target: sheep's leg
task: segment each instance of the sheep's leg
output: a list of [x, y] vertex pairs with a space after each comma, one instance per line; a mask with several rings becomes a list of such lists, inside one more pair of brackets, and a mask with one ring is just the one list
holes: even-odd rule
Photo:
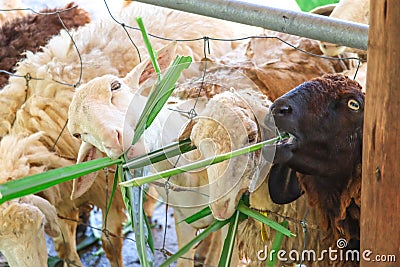
[[[194, 238], [196, 235], [197, 229], [196, 229], [190, 225], [185, 222], [183, 222], [178, 224], [175, 222], [178, 222], [182, 220], [181, 216], [179, 216], [179, 210], [178, 212], [176, 208], [174, 214], [174, 215], [176, 231], [178, 244], [178, 248], [181, 248]], [[190, 248], [189, 252], [185, 253], [182, 258], [178, 259], [178, 262], [177, 267], [187, 267], [194, 266], [194, 258], [195, 250]]]
[[195, 257], [198, 262], [205, 262], [205, 261], [213, 243], [213, 241], [212, 243], [214, 233], [211, 233], [206, 239], [202, 240], [195, 250]]
[[[62, 234], [54, 239], [55, 248], [60, 258], [65, 260], [64, 266], [71, 266], [72, 263], [74, 267], [75, 266], [82, 266], [79, 256], [76, 250], [76, 233], [77, 223], [79, 219], [79, 209], [73, 209], [65, 213], [67, 214], [62, 214], [58, 208], [60, 216], [67, 219], [60, 219], [59, 221], [60, 229]], [[69, 261], [71, 264], [67, 265]]]
[[218, 231], [213, 233], [209, 236], [209, 248], [206, 255], [204, 263], [205, 266], [218, 266], [218, 263], [220, 259], [221, 253], [222, 244], [223, 240], [222, 239], [221, 230]]
[[206, 266], [217, 266], [220, 258], [221, 250], [222, 246], [221, 231], [217, 231], [217, 232], [212, 233], [207, 237], [203, 240], [201, 242], [198, 246], [195, 251], [196, 256], [196, 260], [200, 263], [201, 262]]
[[[101, 236], [102, 242], [102, 246], [108, 259], [110, 260], [111, 267], [124, 267], [122, 256], [122, 251], [123, 239], [121, 238], [122, 234], [122, 224], [126, 217], [123, 211], [123, 207], [119, 207], [114, 203], [118, 200], [114, 198], [113, 205], [109, 211], [106, 227], [106, 232], [111, 233], [107, 235], [104, 231]], [[103, 223], [105, 220], [105, 209], [102, 209], [103, 213]]]

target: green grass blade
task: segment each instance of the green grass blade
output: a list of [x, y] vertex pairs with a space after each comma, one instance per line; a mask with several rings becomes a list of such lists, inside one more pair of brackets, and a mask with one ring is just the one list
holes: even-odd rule
[[107, 224], [108, 217], [109, 211], [111, 207], [113, 199], [114, 198], [116, 189], [117, 189], [118, 181], [119, 180], [118, 177], [119, 168], [117, 167], [115, 171], [114, 179], [113, 184], [112, 190], [109, 201], [108, 202], [105, 216], [104, 217], [105, 224]]
[[[278, 252], [281, 248], [282, 243], [284, 236], [281, 232], [276, 232], [274, 240], [270, 251], [273, 251]], [[268, 267], [272, 267], [276, 266], [277, 258], [276, 252], [272, 254], [272, 260], [270, 256], [269, 258], [268, 256], [266, 266]], [[288, 221], [284, 221], [279, 224], [286, 228], [288, 227]]]
[[293, 237], [297, 235], [292, 233], [285, 227], [284, 227], [280, 224], [272, 220], [260, 213], [256, 211], [251, 209], [244, 204], [240, 202], [239, 203], [237, 210], [244, 214], [265, 224], [277, 231], [289, 237]]
[[235, 239], [239, 222], [240, 212], [236, 211], [234, 215], [229, 219], [230, 223], [227, 235], [224, 242], [223, 248], [218, 266], [219, 267], [230, 267], [231, 260], [235, 244]]
[[230, 220], [226, 220], [222, 221], [214, 220], [212, 224], [211, 224], [193, 239], [165, 261], [159, 266], [162, 267], [167, 267], [179, 258], [190, 250], [195, 244], [204, 239], [210, 234], [220, 229], [228, 223], [230, 222]]
[[[143, 208], [144, 192], [142, 186], [133, 188], [133, 201], [132, 203], [133, 217], [131, 218], [134, 225], [135, 231], [136, 249], [137, 247], [138, 255], [140, 260], [141, 266], [145, 267], [149, 267], [153, 266], [152, 256], [149, 252], [147, 248], [148, 232], [147, 225], [145, 221], [146, 219]], [[143, 168], [139, 169], [135, 169], [134, 173], [135, 177], [137, 174], [138, 176], [143, 175]]]
[[[127, 190], [127, 188], [121, 187], [121, 192], [124, 203], [127, 211], [130, 217], [131, 221], [133, 221], [134, 215], [132, 208], [133, 199], [134, 199], [133, 195], [133, 190]], [[119, 165], [117, 166], [118, 170], [118, 177], [120, 182], [126, 181], [126, 176], [131, 177], [131, 175], [129, 171], [127, 170], [123, 170], [122, 165]], [[135, 231], [133, 222], [131, 225], [132, 226], [132, 230]]]
[[125, 164], [123, 164], [123, 168], [135, 169], [150, 165], [157, 162], [188, 152], [195, 149], [196, 147], [192, 145], [190, 139], [184, 139], [184, 140], [177, 142], [171, 144], [161, 148], [153, 151], [147, 154], [138, 156], [130, 160], [127, 160]]
[[281, 139], [283, 137], [279, 136], [278, 137], [255, 144], [239, 149], [226, 153], [218, 155], [212, 158], [208, 158], [182, 166], [143, 177], [135, 178], [126, 182], [119, 184], [122, 186], [138, 186], [158, 180], [164, 178], [186, 172], [198, 169], [206, 166], [215, 164], [247, 153], [253, 152], [262, 148], [263, 146], [272, 144]]
[[135, 132], [134, 137], [132, 142], [133, 146], [140, 138], [144, 131], [148, 128], [162, 108], [165, 103], [175, 87], [175, 83], [176, 83], [180, 75], [183, 70], [189, 67], [192, 60], [191, 57], [181, 57], [177, 56], [172, 65], [168, 70], [161, 80], [157, 83], [155, 87], [151, 92], [149, 96], [144, 109], [141, 115], [135, 128]]
[[178, 222], [178, 224], [184, 222], [190, 224], [203, 218], [208, 216], [212, 214], [212, 212], [209, 206], [206, 206], [206, 207], [194, 214], [188, 217], [183, 220]]
[[[54, 267], [58, 266], [64, 261], [59, 258], [60, 257], [54, 256], [49, 256], [48, 259], [47, 263], [48, 263], [47, 267]], [[4, 267], [8, 267], [7, 263], [5, 266], [4, 264]]]
[[147, 241], [149, 248], [150, 248], [152, 253], [154, 254], [155, 252], [154, 242], [153, 238], [152, 231], [151, 232], [152, 227], [143, 209], [144, 218], [148, 232], [148, 236]]
[[183, 70], [187, 69], [190, 65], [192, 61], [192, 57], [176, 57], [170, 68], [169, 67], [165, 75], [156, 88], [158, 93], [155, 104], [147, 119], [146, 124], [146, 130], [150, 126], [159, 112], [163, 107], [172, 93], [175, 88], [175, 85], [181, 74]]
[[40, 173], [15, 180], [5, 183], [0, 185], [0, 204], [1, 204], [12, 199], [39, 192], [57, 184], [71, 180], [112, 165], [123, 163], [121, 159], [113, 160], [109, 158], [102, 158], [82, 163], [51, 170], [46, 172]]
[[156, 52], [153, 48], [149, 39], [149, 37], [144, 25], [143, 21], [141, 17], [137, 17], [139, 18], [136, 18], [136, 21], [142, 34], [143, 40], [146, 47], [148, 51], [150, 59], [152, 63], [154, 69], [157, 74], [158, 78], [158, 81], [162, 80], [161, 79], [161, 71], [158, 63], [156, 58], [158, 57], [157, 53]]

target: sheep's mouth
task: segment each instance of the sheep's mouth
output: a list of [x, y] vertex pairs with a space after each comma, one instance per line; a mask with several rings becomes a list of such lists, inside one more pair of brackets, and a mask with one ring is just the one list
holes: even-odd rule
[[298, 140], [296, 136], [291, 133], [282, 131], [284, 132], [280, 132], [280, 139], [275, 143], [277, 146], [288, 145], [294, 145], [297, 141]]
[[275, 143], [276, 148], [273, 162], [276, 164], [277, 163], [281, 163], [285, 164], [289, 161], [291, 160], [294, 155], [294, 152], [297, 148], [299, 139], [293, 134], [288, 132], [282, 131], [278, 133], [280, 134], [278, 135], [282, 137]]

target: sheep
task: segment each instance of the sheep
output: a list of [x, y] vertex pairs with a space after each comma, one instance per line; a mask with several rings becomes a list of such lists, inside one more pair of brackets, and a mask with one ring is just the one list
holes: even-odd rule
[[[232, 215], [243, 192], [250, 191], [250, 207], [260, 210], [269, 210], [272, 214], [267, 215], [278, 221], [283, 219], [276, 214], [287, 217], [294, 218], [298, 221], [302, 220], [307, 213], [307, 220], [311, 226], [307, 232], [307, 237], [304, 236], [302, 227], [299, 223], [289, 222], [289, 229], [298, 236], [295, 240], [286, 239], [281, 248], [288, 252], [294, 250], [301, 254], [303, 250], [313, 250], [318, 255], [324, 249], [328, 249], [329, 243], [324, 241], [330, 233], [316, 227], [320, 215], [319, 210], [309, 208], [305, 202], [305, 198], [301, 198], [294, 203], [287, 205], [277, 205], [269, 198], [264, 197], [268, 192], [268, 177], [263, 183], [263, 179], [268, 172], [268, 163], [267, 170], [262, 171], [260, 152], [239, 156], [231, 160], [207, 167], [207, 174], [210, 185], [210, 206], [214, 217], [221, 220], [227, 219]], [[221, 92], [210, 99], [197, 122], [192, 128], [190, 138], [204, 156], [211, 157], [216, 154], [225, 153], [259, 141], [272, 125], [268, 123], [263, 124], [263, 119], [271, 102], [254, 88], [241, 88], [237, 85], [238, 90], [232, 90]], [[251, 266], [265, 266], [264, 262], [256, 257], [258, 252], [266, 247], [270, 248], [274, 236], [273, 231], [266, 229], [252, 219], [248, 219], [238, 226], [237, 243], [238, 254], [234, 256], [251, 260]], [[317, 262], [315, 257], [310, 260], [306, 258], [303, 262], [311, 266], [318, 266], [323, 263], [327, 264], [329, 259]], [[269, 149], [270, 154], [264, 158], [271, 163], [274, 150]], [[260, 232], [265, 232], [268, 240], [261, 240]], [[273, 138], [270, 135], [264, 139]], [[303, 244], [308, 244], [305, 248]]]
[[[295, 86], [307, 77], [315, 77], [316, 73], [330, 73], [348, 71], [352, 70], [350, 62], [332, 61], [310, 57], [292, 48], [285, 47], [275, 39], [253, 39], [249, 44], [245, 51], [234, 51], [218, 61], [230, 67], [231, 69], [217, 66], [214, 70], [210, 62], [206, 80], [212, 79], [219, 86], [212, 86], [210, 91], [203, 89], [203, 94], [212, 96], [221, 92], [221, 83], [227, 88], [235, 87], [239, 84], [244, 84], [248, 81], [238, 81], [233, 73], [232, 69], [237, 69], [245, 73], [269, 99], [274, 99], [287, 91], [291, 85]], [[221, 141], [222, 138], [213, 134], [218, 131], [218, 127], [213, 128], [212, 122], [216, 121], [232, 135], [237, 134], [240, 125], [252, 125], [242, 120], [234, 120], [235, 116], [223, 110], [227, 103], [233, 103], [232, 111], [240, 100], [231, 101], [227, 100], [214, 103], [213, 108], [207, 107], [202, 115], [207, 115], [212, 119], [204, 121], [202, 130], [195, 130], [197, 126], [193, 128], [191, 139], [198, 146], [205, 140], [209, 142], [213, 141], [215, 147], [220, 147], [224, 151], [229, 147], [225, 142], [238, 145], [238, 139]], [[241, 192], [247, 191], [249, 182], [249, 174], [242, 176], [242, 180], [232, 179], [236, 173], [238, 164], [229, 163], [233, 168], [226, 167], [227, 163], [209, 167], [208, 179], [217, 184], [224, 185], [236, 183], [234, 188], [227, 194], [210, 204], [214, 216], [220, 219], [229, 218], [235, 210]], [[291, 206], [281, 207], [274, 205], [270, 199], [262, 201], [257, 195], [265, 196], [267, 191], [260, 188], [258, 193], [252, 192], [249, 199], [258, 199], [251, 201], [251, 206], [258, 209], [267, 209], [291, 217], [301, 219], [307, 209], [309, 214], [307, 219], [315, 225], [318, 225], [319, 210], [307, 208], [304, 198], [299, 200]], [[258, 262], [256, 256], [257, 250], [263, 249], [263, 242], [259, 239], [260, 226], [250, 220], [245, 224], [241, 225], [238, 243], [240, 257], [251, 258], [255, 265], [263, 263]], [[311, 247], [318, 253], [332, 244], [324, 241], [330, 232], [314, 229], [307, 238]], [[318, 42], [282, 34], [276, 34], [282, 39], [304, 50], [318, 54]], [[186, 87], [180, 87], [176, 88], [176, 94], [184, 98], [190, 96], [194, 97], [199, 87], [192, 84], [192, 91]], [[300, 253], [302, 249], [302, 238], [295, 241], [288, 241], [282, 246], [288, 251], [293, 248]], [[232, 186], [227, 188], [216, 186], [216, 190], [224, 190], [214, 192], [217, 197], [229, 190]], [[302, 232], [301, 226], [290, 223], [291, 228], [300, 236]], [[255, 99], [264, 99], [258, 96], [248, 102], [250, 107], [257, 106]], [[248, 168], [257, 163], [247, 159], [248, 166], [241, 169], [243, 173]], [[208, 151], [208, 155], [213, 155], [216, 151]], [[253, 125], [257, 125], [257, 120], [253, 120]], [[244, 141], [240, 146], [248, 144]], [[316, 261], [316, 266], [322, 263]], [[242, 137], [241, 140], [249, 140]], [[231, 179], [223, 179], [230, 176]], [[210, 189], [210, 195], [214, 190]], [[235, 117], [240, 117], [240, 113]]]
[[[85, 140], [94, 140], [89, 136], [94, 134], [88, 127], [92, 129], [97, 129], [93, 125], [83, 124], [79, 122], [84, 121], [89, 121], [93, 122], [98, 121], [97, 114], [90, 112], [99, 107], [103, 110], [102, 117], [117, 123], [103, 126], [103, 130], [99, 133], [101, 138], [106, 138], [114, 135], [116, 129], [120, 129], [118, 121], [123, 123], [125, 113], [128, 108], [124, 102], [130, 102], [133, 96], [131, 89], [134, 93], [138, 86], [139, 75], [133, 73], [127, 76], [124, 80], [117, 79], [116, 77], [106, 76], [98, 78], [81, 87], [76, 93], [71, 104], [69, 112], [69, 122], [68, 127], [72, 134], [79, 136]], [[157, 134], [147, 133], [144, 137], [143, 146], [150, 150], [155, 147], [150, 147], [154, 142], [154, 135], [160, 135], [164, 136], [169, 135], [176, 138], [177, 134], [176, 131], [182, 127], [175, 123], [181, 119], [179, 113], [168, 112], [168, 109], [162, 111], [160, 121], [161, 127], [159, 126], [149, 130], [153, 132], [160, 132]], [[242, 226], [244, 230], [242, 230], [238, 236], [244, 234], [247, 238], [247, 231], [252, 234], [253, 239], [246, 240], [246, 238], [240, 238], [240, 246], [241, 255], [251, 256], [256, 261], [257, 249], [264, 249], [264, 244], [259, 237], [261, 226], [257, 225], [253, 220]], [[172, 189], [169, 194], [169, 201], [174, 205], [180, 205], [175, 208], [175, 220], [179, 221], [197, 210], [185, 208], [181, 207], [185, 203], [185, 207], [189, 207], [189, 199], [192, 204], [197, 204], [196, 208], [199, 210], [198, 203], [209, 203], [202, 199], [194, 199], [198, 195], [189, 193], [175, 192]], [[184, 176], [170, 178], [173, 186], [184, 186], [192, 188], [203, 185], [207, 182], [207, 177], [204, 177], [204, 171], [199, 173], [189, 173], [190, 177]], [[105, 150], [110, 157], [118, 157], [123, 151], [122, 142], [113, 138], [109, 140], [103, 139], [102, 143], [98, 143], [99, 147]], [[180, 223], [177, 228], [178, 242], [180, 247], [194, 237], [195, 229], [191, 230], [191, 236], [186, 224]], [[137, 106], [144, 105], [145, 99], [138, 94], [132, 105], [139, 109], [134, 109], [130, 110], [129, 114], [135, 113], [137, 117], [141, 110]], [[224, 94], [227, 94], [233, 97], [231, 92], [220, 93], [216, 95], [207, 105], [214, 103], [215, 107], [221, 106], [219, 100], [224, 103]], [[210, 82], [210, 84], [205, 84], [203, 88], [209, 95], [213, 94], [212, 90], [218, 89], [225, 90], [222, 88], [214, 88], [222, 85], [219, 83], [214, 83]], [[283, 211], [278, 205], [263, 205], [257, 206], [256, 203], [260, 202], [255, 200], [255, 206], [259, 208], [266, 207], [276, 212]], [[252, 99], [255, 102], [261, 102], [267, 98], [259, 93], [246, 100]], [[292, 210], [292, 214], [297, 214], [295, 217], [300, 219], [304, 214], [304, 209], [298, 213], [294, 212], [294, 208], [290, 206], [284, 210]], [[266, 112], [265, 103], [260, 103], [259, 112], [259, 117], [262, 118], [262, 114]], [[296, 243], [298, 244], [291, 246], [301, 252], [302, 238]], [[171, 167], [171, 163], [166, 163], [166, 167], [155, 164], [155, 168], [159, 170]], [[209, 219], [201, 224], [193, 225], [196, 227], [204, 227], [209, 223]], [[169, 107], [174, 108], [175, 102], [179, 101], [171, 98]], [[213, 256], [220, 254], [216, 251], [219, 247], [213, 246]], [[236, 102], [241, 102], [246, 107], [246, 102], [239, 96]], [[246, 97], [251, 91], [244, 90], [242, 94]], [[129, 152], [139, 154], [146, 151], [138, 150]], [[162, 187], [159, 192], [165, 199], [165, 193]], [[188, 266], [188, 262], [180, 261], [181, 266]], [[297, 229], [297, 233], [303, 230], [298, 226], [293, 226]], [[110, 98], [112, 93], [112, 105], [106, 100]], [[92, 99], [94, 93], [101, 98]], [[259, 240], [258, 246], [254, 246], [255, 240]], [[235, 79], [236, 85], [241, 84], [238, 79]], [[131, 88], [127, 88], [126, 82], [129, 82]], [[200, 105], [203, 105], [204, 99], [200, 99]], [[212, 114], [214, 109], [206, 108]], [[315, 216], [310, 215], [308, 219], [312, 220]], [[136, 77], [134, 83], [132, 84], [132, 77]], [[109, 96], [105, 99], [101, 100], [102, 96]], [[313, 236], [310, 240], [319, 240]], [[207, 264], [215, 264], [215, 262], [210, 262], [208, 260]], [[139, 65], [135, 71], [140, 71]], [[107, 79], [107, 86], [103, 85]], [[254, 130], [250, 131], [254, 136]], [[243, 83], [245, 88], [248, 85]], [[142, 65], [142, 70], [146, 67]], [[201, 112], [197, 108], [196, 112]], [[165, 132], [165, 127], [169, 128]], [[250, 231], [245, 229], [250, 227]], [[146, 142], [147, 138], [151, 140]], [[182, 235], [180, 231], [184, 231]], [[187, 86], [184, 83], [183, 87]], [[236, 131], [239, 128], [235, 127]], [[161, 132], [160, 128], [164, 129]], [[249, 186], [246, 183], [245, 187]], [[110, 91], [112, 87], [114, 90]]]
[[[28, 51], [35, 53], [39, 51], [41, 46], [45, 45], [52, 36], [58, 34], [63, 27], [56, 14], [43, 15], [39, 14], [31, 14], [11, 20], [1, 26], [0, 31], [0, 47], [3, 47], [0, 51], [0, 70], [4, 70], [12, 73], [16, 63], [23, 58], [23, 52]], [[74, 8], [68, 11], [60, 13], [60, 16], [66, 28], [69, 29], [84, 25], [90, 21], [90, 15], [84, 10], [78, 8]], [[43, 13], [48, 13], [71, 8], [76, 4], [71, 3], [60, 9], [47, 9], [40, 11]], [[0, 76], [0, 89], [7, 83], [8, 75], [1, 73]]]
[[[4, 10], [6, 11], [0, 11], [0, 27], [6, 22], [25, 15], [25, 12], [19, 9], [22, 9], [22, 5], [20, 0], [2, 0], [0, 3], [0, 10]], [[9, 10], [11, 11], [7, 11], [7, 10]]]
[[[347, 243], [346, 250], [359, 250], [359, 232], [361, 180], [361, 167], [363, 124], [364, 95], [358, 83], [340, 74], [323, 76], [304, 83], [276, 100], [271, 107], [271, 112], [279, 131], [291, 134], [292, 138], [282, 142], [277, 146], [277, 150], [274, 167], [269, 178], [269, 189], [272, 200], [277, 203], [288, 203], [305, 194], [309, 205], [319, 210], [321, 214], [320, 223], [330, 234], [332, 243], [339, 238], [344, 238]], [[357, 265], [353, 262], [348, 265]]]
[[[130, 133], [123, 135], [123, 127], [124, 117], [129, 113], [127, 125], [134, 125], [138, 119], [146, 101], [146, 97], [139, 94], [134, 98], [134, 92], [139, 89], [139, 80], [142, 80], [142, 75], [146, 75], [149, 67], [149, 58], [134, 68], [125, 78], [121, 79], [111, 74], [96, 78], [80, 87], [75, 94], [70, 106], [68, 116], [68, 128], [71, 134], [82, 139], [82, 145], [89, 148], [80, 150], [80, 157], [85, 157], [87, 149], [92, 149], [94, 144], [111, 158], [115, 158], [121, 155], [124, 146], [131, 138]], [[129, 151], [128, 157], [132, 157], [155, 149], [163, 143], [169, 143], [178, 137], [178, 132], [186, 122], [186, 117], [173, 111], [163, 110], [158, 120], [151, 126], [142, 139], [134, 148]], [[191, 191], [185, 192], [178, 192], [170, 191], [167, 199], [164, 188], [157, 186], [157, 190], [164, 200], [170, 199], [169, 204], [175, 207], [174, 212], [175, 222], [180, 221], [199, 210], [191, 206], [206, 203], [207, 199], [203, 194], [197, 194]], [[199, 229], [206, 227], [211, 221], [211, 217], [207, 217], [207, 219], [197, 222], [193, 226], [183, 223], [176, 226], [179, 247], [191, 240]], [[176, 178], [172, 178], [171, 182], [175, 187], [184, 186], [192, 188], [198, 188], [207, 184], [205, 171], [196, 173], [196, 179], [191, 179], [190, 174], [184, 174]], [[93, 118], [93, 123], [102, 123], [94, 112], [95, 108], [101, 108], [108, 121], [116, 121], [115, 125], [104, 125], [104, 130], [97, 133], [94, 139], [92, 124], [80, 124], [81, 119]], [[175, 44], [173, 43], [158, 52], [160, 67], [168, 66], [175, 56]], [[193, 105], [193, 101], [184, 104], [179, 101], [169, 106], [175, 109], [187, 108]], [[157, 169], [170, 169], [173, 165], [172, 160], [153, 165]], [[188, 154], [188, 158], [198, 158], [199, 154], [195, 151]], [[180, 260], [178, 266], [189, 266], [186, 261]], [[204, 107], [203, 101], [198, 102], [198, 112]], [[190, 251], [185, 257], [193, 258], [195, 251]], [[173, 131], [163, 131], [167, 123]], [[184, 197], [185, 203], [180, 202], [181, 198], [177, 198], [177, 194]], [[156, 141], [160, 135], [163, 137], [161, 142]], [[91, 99], [95, 95], [99, 95], [96, 99]], [[183, 205], [187, 208], [179, 207], [175, 205]], [[103, 140], [97, 144], [96, 140]], [[82, 109], [88, 108], [87, 112]]]
[[[104, 187], [102, 188], [98, 185], [94, 185], [90, 192], [75, 200], [71, 200], [68, 193], [70, 193], [72, 188], [72, 181], [57, 185], [39, 193], [35, 196], [29, 196], [42, 199], [42, 202], [48, 202], [46, 209], [41, 209], [42, 213], [46, 214], [53, 211], [55, 218], [53, 224], [57, 234], [52, 235], [55, 243], [55, 247], [60, 257], [67, 261], [64, 265], [73, 264], [82, 265], [76, 250], [75, 238], [76, 226], [79, 219], [79, 208], [84, 207], [89, 204], [93, 204], [104, 210], [106, 204], [99, 192], [104, 192]], [[19, 178], [48, 170], [71, 165], [75, 162], [63, 158], [50, 151], [39, 139], [43, 136], [43, 132], [39, 132], [25, 137], [20, 134], [7, 135], [1, 141], [1, 171], [0, 176], [2, 180], [18, 179]], [[18, 229], [18, 234], [22, 237], [26, 235], [26, 242], [20, 245], [26, 246], [30, 243], [29, 238], [32, 234], [31, 230], [41, 230], [35, 228], [37, 224], [41, 222], [36, 220], [28, 221], [22, 216], [17, 214], [23, 214], [24, 206], [12, 204], [19, 201], [6, 202], [6, 207], [13, 207], [12, 212], [8, 212], [8, 219], [13, 221], [13, 225], [9, 226], [4, 223], [4, 232], [11, 227]], [[121, 224], [124, 219], [123, 207], [122, 200], [117, 197], [114, 201], [115, 203], [110, 211], [108, 229], [112, 233], [119, 234], [121, 230]], [[111, 266], [118, 266], [115, 262], [122, 262], [121, 255], [114, 255], [114, 248], [118, 253], [118, 242], [119, 238], [114, 237], [110, 237], [110, 241], [115, 244], [110, 244], [106, 237], [103, 235], [103, 244], [107, 257], [112, 261]], [[15, 250], [13, 254], [8, 253], [7, 258], [11, 264], [16, 261], [21, 263], [13, 266], [32, 266], [33, 262], [20, 262], [25, 259], [17, 251], [18, 246], [6, 248], [9, 250]], [[47, 256], [47, 251], [45, 243], [36, 244], [36, 241], [30, 248], [33, 254], [42, 257]], [[33, 264], [36, 266], [43, 266], [47, 264], [46, 260], [44, 264]], [[25, 229], [17, 226], [22, 224], [25, 225]], [[104, 175], [100, 174], [101, 179], [105, 179]], [[109, 186], [109, 193], [111, 195], [111, 186]], [[14, 241], [11, 238], [9, 244]], [[56, 217], [60, 215], [60, 220]]]
[[[306, 56], [292, 49], [291, 54], [286, 51], [280, 52], [291, 55], [287, 57], [279, 56], [279, 52], [271, 51], [261, 54], [257, 51], [266, 51], [265, 46], [272, 50], [271, 44], [277, 40], [270, 39], [264, 40], [252, 40], [247, 49], [246, 56], [251, 55], [262, 68], [252, 67], [253, 61], [249, 64], [247, 60], [235, 54], [232, 61], [229, 54], [221, 60], [225, 64], [246, 73], [257, 85], [261, 84], [260, 89], [272, 99], [287, 90], [286, 85], [299, 83], [306, 76], [311, 76], [317, 72], [349, 72], [355, 70], [340, 62], [335, 62], [312, 58], [306, 61]], [[232, 164], [232, 170], [227, 167], [228, 163], [210, 166], [208, 176], [210, 182], [219, 183], [223, 186], [216, 186], [216, 190], [225, 190], [217, 191], [210, 190], [210, 193], [220, 197], [216, 202], [210, 204], [214, 216], [220, 219], [227, 219], [233, 214], [241, 191], [245, 190], [249, 182], [246, 178], [249, 174], [243, 176], [241, 180], [232, 179], [238, 171], [238, 164]], [[240, 100], [231, 101], [227, 100], [214, 105], [214, 108], [206, 108], [203, 115], [207, 114], [213, 120], [203, 121], [202, 131], [194, 127], [191, 138], [196, 145], [201, 145], [204, 139], [209, 142], [213, 141], [214, 147], [220, 148], [225, 152], [229, 151], [229, 144], [237, 142], [238, 137], [234, 141], [230, 140], [221, 141], [222, 137], [215, 136], [218, 131], [218, 127], [214, 127], [212, 122], [216, 121], [230, 131], [230, 135], [237, 134], [237, 130], [241, 124], [247, 124], [242, 120], [235, 120], [231, 112], [224, 112], [223, 107], [232, 102], [235, 107]], [[239, 247], [247, 247], [239, 250], [241, 257], [252, 257], [254, 262], [257, 249], [262, 249], [262, 244], [257, 244], [252, 240], [257, 240], [257, 231], [250, 230], [254, 228], [259, 230], [259, 226], [255, 227], [250, 221], [241, 232], [245, 237], [239, 240]], [[263, 201], [252, 201], [252, 207], [260, 209], [273, 209], [286, 216], [299, 218], [299, 214], [304, 213], [305, 205], [303, 200], [290, 207], [277, 207], [273, 205], [271, 200]], [[317, 252], [328, 248], [331, 244], [324, 241], [330, 233], [325, 231], [312, 232], [310, 241], [313, 249]], [[313, 51], [318, 50], [318, 43], [302, 38], [296, 41], [302, 45], [296, 45], [307, 51]], [[309, 218], [317, 225], [319, 211], [309, 209]], [[295, 244], [297, 240], [292, 243], [288, 241], [284, 246], [288, 250], [293, 246], [300, 252], [301, 243]], [[231, 78], [223, 80], [227, 87], [235, 87], [237, 80]], [[179, 88], [177, 88], [179, 96], [195, 95], [191, 91], [179, 92]], [[232, 187], [224, 188], [228, 184], [236, 185], [229, 193], [221, 198], [222, 194]], [[230, 72], [226, 71], [214, 73], [214, 77], [221, 77]], [[204, 149], [203, 154], [212, 155], [216, 152], [212, 149]], [[257, 102], [253, 99], [248, 101], [253, 108]], [[301, 69], [302, 71], [299, 75], [295, 75], [294, 69]], [[299, 234], [302, 230], [296, 225], [292, 225]], [[246, 159], [247, 164], [250, 169], [253, 162]], [[280, 35], [287, 42], [289, 37]], [[271, 61], [271, 55], [277, 58]], [[242, 136], [241, 140], [248, 140]], [[250, 245], [246, 239], [252, 241]], [[246, 142], [239, 145], [245, 146]], [[241, 170], [244, 174], [244, 166]], [[260, 96], [255, 99], [262, 99]], [[252, 124], [256, 124], [256, 119]], [[300, 211], [297, 213], [293, 210]]]
[[[350, 0], [341, 0], [333, 10], [329, 16], [333, 18], [338, 19], [359, 23], [365, 24], [369, 24], [369, 0], [358, 0], [354, 1]], [[328, 56], [337, 56], [349, 49], [345, 46], [324, 42], [320, 42], [320, 48], [323, 53]], [[349, 50], [356, 51], [364, 56], [365, 52], [358, 50], [351, 49]], [[314, 14], [318, 12], [318, 10], [314, 10]]]
[[[18, 63], [16, 74], [27, 78], [10, 77], [9, 82], [0, 93], [0, 104], [1, 124], [0, 136], [10, 133], [15, 134], [21, 133], [29, 134], [41, 131], [45, 132], [41, 139], [44, 146], [54, 151], [58, 157], [76, 161], [80, 141], [62, 130], [67, 120], [67, 111], [73, 92], [72, 87], [65, 84], [72, 84], [79, 81], [85, 82], [99, 75], [107, 74], [124, 75], [140, 61], [134, 47], [129, 42], [122, 27], [113, 21], [105, 19], [90, 23], [71, 32], [82, 58], [83, 72], [80, 80], [80, 64], [77, 54], [68, 34], [64, 31], [51, 39], [41, 52], [35, 53], [27, 52], [26, 59]], [[123, 10], [119, 18], [125, 23], [133, 25], [135, 16], [142, 16], [146, 23], [146, 27], [149, 32], [160, 35], [170, 32], [169, 38], [190, 38], [204, 36], [210, 34], [215, 37], [237, 37], [235, 24], [165, 9], [152, 7], [138, 3], [133, 3]], [[104, 205], [105, 193], [104, 178], [100, 177], [92, 184], [81, 184], [86, 179], [80, 179], [75, 182], [73, 188], [73, 198], [79, 198], [78, 189], [81, 185], [91, 186], [92, 190], [80, 197], [95, 200], [103, 199], [99, 206]], [[125, 216], [122, 211], [122, 200], [119, 192], [113, 202], [114, 220], [110, 214], [110, 222], [107, 227], [113, 234], [120, 235], [121, 231], [121, 223]], [[196, 58], [200, 58], [204, 52], [202, 47], [197, 43], [190, 42], [179, 45], [178, 49], [191, 54]], [[112, 248], [103, 238], [106, 253], [114, 248], [119, 259], [112, 261], [112, 265], [116, 264], [123, 266], [120, 255], [122, 242], [117, 238], [111, 238], [113, 244]], [[233, 44], [229, 42], [225, 42], [211, 51], [219, 56], [226, 51], [232, 49]], [[142, 54], [146, 54], [139, 32], [131, 31], [130, 33]], [[159, 27], [159, 21], [151, 21], [156, 17], [164, 22], [166, 27]], [[158, 47], [168, 41], [156, 41], [153, 46]], [[72, 223], [69, 230], [73, 232], [76, 224]], [[50, 192], [46, 199], [56, 198]], [[182, 25], [182, 18], [190, 22]], [[99, 38], [98, 33], [103, 31], [104, 35]], [[59, 81], [64, 83], [56, 83], [53, 79]], [[97, 152], [93, 156], [100, 157]], [[81, 158], [78, 160], [89, 160]]]
[[[44, 232], [61, 241], [61, 234], [58, 222], [57, 213], [54, 207], [46, 200], [40, 197], [32, 195], [9, 201], [0, 206], [0, 217], [1, 224], [0, 237], [0, 251], [7, 257], [10, 266], [43, 266], [47, 265], [47, 250]], [[1, 140], [0, 147], [1, 170], [0, 175], [1, 183], [20, 178], [29, 175], [41, 172], [45, 169], [50, 168], [54, 168], [60, 166], [59, 159], [55, 162], [53, 153], [48, 152], [46, 148], [38, 146], [41, 133], [37, 133], [28, 137], [20, 136], [6, 136]], [[41, 162], [45, 158], [47, 162], [53, 161], [53, 166]], [[23, 256], [20, 251], [24, 251]]]

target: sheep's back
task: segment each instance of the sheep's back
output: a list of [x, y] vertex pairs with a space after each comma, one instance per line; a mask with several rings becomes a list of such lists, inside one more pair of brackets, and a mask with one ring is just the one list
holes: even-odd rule
[[[9, 72], [13, 72], [13, 68], [18, 61], [23, 58], [23, 52], [28, 51], [35, 53], [39, 50], [41, 46], [45, 45], [52, 36], [58, 34], [60, 30], [64, 28], [56, 14], [43, 15], [37, 14], [29, 14], [9, 21], [0, 28], [0, 47], [2, 47], [0, 51], [0, 69], [5, 70]], [[90, 22], [90, 15], [85, 11], [79, 8], [74, 8], [68, 11], [60, 13], [62, 21], [67, 29], [76, 28]], [[8, 75], [2, 74], [0, 76], [0, 89], [7, 83]], [[45, 9], [40, 12], [47, 13], [54, 12], [61, 9]], [[70, 8], [74, 5], [71, 3], [62, 9]]]

